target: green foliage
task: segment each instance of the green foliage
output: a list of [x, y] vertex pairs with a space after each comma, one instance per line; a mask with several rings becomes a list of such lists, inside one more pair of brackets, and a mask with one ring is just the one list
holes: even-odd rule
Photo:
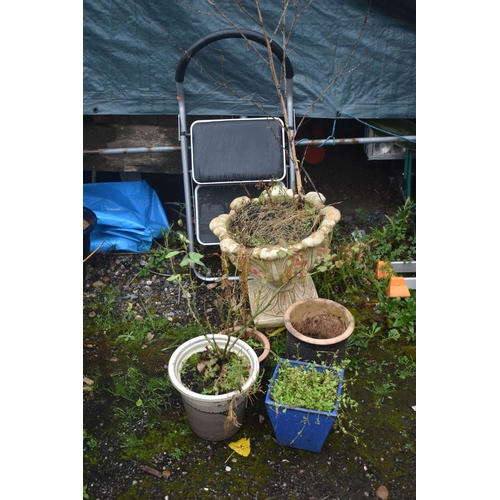
[[386, 397], [392, 393], [396, 388], [396, 384], [392, 380], [391, 375], [387, 375], [387, 377], [384, 381], [384, 379], [376, 381], [368, 381], [364, 387], [375, 395], [375, 406], [380, 407]]
[[[124, 426], [128, 426], [133, 419], [142, 414], [147, 414], [152, 411], [157, 412], [168, 407], [168, 395], [170, 394], [172, 386], [169, 378], [165, 375], [162, 377], [149, 377], [134, 366], [130, 366], [125, 372], [116, 372], [112, 374], [113, 382], [113, 387], [108, 389], [109, 392], [119, 399], [122, 404], [114, 407], [115, 415], [123, 420]], [[123, 408], [123, 402], [127, 403]]]
[[[378, 260], [415, 260], [415, 241], [411, 229], [412, 206], [408, 201], [380, 228], [373, 229], [355, 242], [349, 236], [333, 242], [330, 254], [314, 272], [313, 276], [319, 296], [337, 301], [348, 307], [355, 316], [356, 328], [347, 345], [346, 373], [335, 428], [348, 433], [357, 441], [360, 430], [354, 434], [348, 431], [359, 426], [364, 417], [362, 409], [368, 406], [379, 408], [402, 387], [401, 381], [415, 377], [416, 291], [412, 290], [410, 298], [388, 298], [386, 294], [387, 280], [375, 280], [374, 274]], [[158, 377], [145, 372], [148, 363], [139, 362], [139, 357], [153, 351], [154, 343], [164, 338], [170, 343], [161, 342], [150, 360], [162, 356], [187, 339], [200, 334], [200, 324], [205, 332], [207, 327], [196, 314], [193, 305], [197, 284], [189, 272], [190, 266], [204, 266], [201, 254], [188, 251], [185, 238], [180, 232], [169, 232], [165, 242], [150, 253], [143, 274], [164, 273], [165, 279], [176, 284], [188, 302], [194, 320], [176, 328], [165, 318], [158, 318], [151, 307], [138, 301], [130, 302], [127, 311], [119, 316], [115, 311], [117, 298], [124, 293], [104, 285], [88, 308], [97, 314], [92, 320], [92, 328], [112, 346], [111, 353], [116, 354], [120, 362], [106, 364], [107, 375], [100, 373], [90, 378], [101, 377], [99, 387], [84, 397], [97, 397], [105, 390], [112, 396], [110, 407], [118, 425], [123, 434], [120, 439], [122, 457], [150, 461], [155, 453], [167, 453], [177, 460], [190, 451], [191, 441], [183, 437], [192, 435], [187, 422], [168, 421], [167, 427], [162, 427], [162, 411], [167, 408], [171, 389], [168, 377]], [[95, 465], [102, 455], [100, 451], [105, 441], [99, 434], [84, 439], [85, 464]], [[283, 357], [286, 350], [286, 331], [279, 329], [274, 332], [267, 332], [271, 340], [271, 358]], [[232, 289], [226, 289], [232, 315], [241, 307]], [[148, 421], [147, 429], [132, 431], [139, 421]], [[337, 394], [336, 386], [332, 382], [328, 395]], [[314, 399], [324, 403], [328, 398], [324, 395]], [[243, 370], [240, 366], [233, 375], [240, 375]], [[294, 385], [293, 395], [302, 391]], [[310, 391], [302, 390], [304, 397], [310, 396]], [[354, 398], [362, 402], [360, 411]], [[263, 435], [263, 441], [270, 439], [270, 435]], [[216, 366], [209, 364], [207, 373]]]
[[[148, 261], [143, 274], [149, 271], [160, 273], [169, 272], [169, 280], [178, 280], [179, 276], [187, 273], [191, 264], [198, 265], [205, 270], [205, 265], [202, 261], [203, 255], [197, 252], [192, 252], [188, 250], [188, 240], [184, 231], [176, 230], [169, 230], [164, 232], [163, 237], [163, 244], [158, 244], [150, 251]], [[180, 262], [174, 258], [182, 256]]]
[[409, 197], [403, 206], [399, 207], [394, 216], [390, 217], [386, 216], [388, 222], [380, 228], [374, 228], [370, 234], [369, 239], [371, 246], [371, 258], [377, 261], [382, 260], [387, 262], [396, 261], [407, 261], [414, 260], [416, 255], [416, 239], [412, 232], [412, 226], [415, 209], [415, 205]]
[[356, 216], [357, 223], [363, 226], [368, 220], [368, 215], [364, 209], [363, 208], [359, 208], [355, 210]]
[[139, 438], [135, 432], [129, 432], [120, 436], [120, 446], [123, 448], [140, 448], [143, 443], [143, 439]]
[[333, 245], [331, 258], [325, 260], [312, 274], [319, 296], [335, 300], [341, 299], [347, 302], [353, 297], [368, 293], [372, 295], [374, 291], [380, 296], [385, 294], [387, 282], [375, 280], [375, 272], [378, 261], [408, 261], [416, 259], [416, 239], [413, 235], [413, 219], [415, 204], [408, 198], [404, 205], [400, 206], [392, 217], [386, 216], [387, 222], [382, 227], [372, 228], [364, 237], [358, 233], [356, 240], [352, 240], [350, 236], [339, 240]]
[[90, 449], [94, 449], [98, 444], [97, 440], [92, 436], [90, 436], [88, 435], [86, 430], [84, 428], [83, 432], [83, 436], [84, 442]]
[[[289, 360], [283, 360], [280, 365], [276, 379], [274, 381], [271, 393], [272, 398], [276, 403], [319, 411], [330, 412], [335, 408], [340, 377], [341, 367], [333, 365], [330, 368], [323, 365], [312, 364], [308, 365], [292, 366]], [[324, 367], [322, 371], [318, 370], [318, 367]]]
[[382, 326], [376, 322], [372, 322], [370, 326], [366, 324], [362, 324], [356, 325], [356, 328], [354, 332], [348, 339], [348, 346], [356, 346], [362, 348], [367, 348], [370, 342], [374, 339], [380, 334], [382, 330]]
[[170, 455], [174, 458], [179, 460], [180, 459], [186, 454], [184, 451], [177, 447], [176, 447], [172, 450], [170, 450]]
[[[357, 234], [356, 240], [349, 234], [332, 243], [332, 258], [324, 262], [312, 274], [319, 296], [337, 301], [348, 307], [354, 315], [356, 323], [355, 329], [348, 341], [346, 355], [350, 368], [359, 371], [358, 383], [350, 386], [355, 390], [357, 399], [362, 396], [364, 405], [370, 404], [379, 409], [389, 396], [398, 390], [399, 381], [414, 377], [416, 373], [415, 353], [416, 329], [416, 290], [410, 290], [411, 296], [407, 298], [387, 296], [388, 279], [379, 280], [374, 277], [378, 261], [416, 261], [416, 242], [413, 224], [415, 204], [408, 199], [382, 226], [368, 229], [366, 235]], [[339, 412], [339, 427], [343, 430], [351, 424], [355, 424], [359, 416], [354, 415], [346, 420], [346, 413]], [[343, 394], [348, 397], [348, 391], [344, 389]], [[358, 217], [363, 216], [362, 212], [358, 210]]]
[[406, 378], [416, 376], [416, 364], [415, 360], [405, 355], [398, 356], [398, 366], [395, 371], [395, 375], [402, 379], [406, 379]]
[[389, 337], [397, 341], [400, 335], [404, 335], [408, 341], [416, 341], [416, 297], [413, 295], [407, 298], [397, 297], [388, 298], [386, 297], [381, 297], [382, 300], [377, 304], [376, 313], [385, 315], [388, 321], [389, 331]]
[[188, 358], [184, 364], [181, 371], [181, 378], [184, 385], [195, 392], [210, 395], [226, 394], [236, 390], [240, 390], [248, 379], [250, 372], [247, 358], [231, 351], [227, 352], [224, 358], [220, 358], [217, 354], [210, 349], [208, 349], [202, 353], [195, 353]]

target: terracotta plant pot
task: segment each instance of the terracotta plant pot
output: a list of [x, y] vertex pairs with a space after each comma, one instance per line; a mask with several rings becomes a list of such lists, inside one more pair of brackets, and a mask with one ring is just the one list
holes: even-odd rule
[[341, 362], [345, 356], [347, 340], [354, 330], [355, 323], [354, 318], [349, 310], [340, 304], [331, 300], [319, 298], [300, 300], [292, 305], [284, 313], [284, 323], [287, 331], [286, 336], [286, 354], [287, 358], [305, 361], [319, 362], [324, 361], [328, 364]]
[[[262, 352], [258, 356], [260, 367], [261, 372], [265, 367], [270, 350], [270, 344], [269, 340], [266, 335], [259, 331], [253, 328], [247, 328], [242, 334], [240, 338], [245, 341], [250, 338], [262, 345]], [[233, 332], [238, 331], [240, 327], [236, 326], [229, 329], [222, 330], [219, 334], [227, 335], [229, 331], [231, 336]]]
[[[198, 336], [184, 343], [175, 350], [168, 363], [168, 373], [173, 386], [181, 395], [191, 429], [198, 436], [209, 441], [218, 441], [230, 438], [240, 429], [244, 419], [247, 395], [259, 375], [259, 362], [255, 351], [242, 340], [231, 340], [232, 345], [231, 350], [242, 356], [247, 357], [250, 368], [250, 375], [247, 382], [243, 386], [241, 391], [234, 391], [226, 394], [212, 395], [199, 394], [190, 390], [182, 384], [180, 373], [184, 364], [191, 355], [206, 350], [209, 343], [205, 336]], [[215, 334], [208, 337], [220, 347], [225, 347], [229, 338], [225, 335]], [[227, 417], [231, 406], [236, 418], [236, 423]]]

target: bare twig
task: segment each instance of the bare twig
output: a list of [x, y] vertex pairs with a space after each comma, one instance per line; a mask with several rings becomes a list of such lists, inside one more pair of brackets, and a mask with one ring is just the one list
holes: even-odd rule
[[91, 258], [93, 254], [96, 253], [103, 244], [105, 242], [101, 242], [101, 244], [91, 253], [84, 259], [83, 258], [83, 263], [84, 263]]

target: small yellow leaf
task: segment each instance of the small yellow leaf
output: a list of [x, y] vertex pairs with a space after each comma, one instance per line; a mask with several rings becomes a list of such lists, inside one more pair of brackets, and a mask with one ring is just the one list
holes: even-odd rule
[[241, 438], [241, 439], [235, 442], [229, 443], [229, 447], [237, 453], [243, 456], [247, 457], [250, 453], [251, 450], [250, 445], [250, 438]]

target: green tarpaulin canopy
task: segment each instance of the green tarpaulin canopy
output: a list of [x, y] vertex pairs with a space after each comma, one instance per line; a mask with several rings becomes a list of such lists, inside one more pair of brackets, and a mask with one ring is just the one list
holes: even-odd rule
[[[416, 65], [415, 0], [314, 0], [297, 2], [300, 15], [296, 21], [286, 50], [294, 71], [294, 101], [297, 116], [302, 116], [321, 95], [307, 116], [332, 119], [339, 114], [360, 118], [416, 118]], [[254, 1], [209, 0], [84, 0], [83, 115], [128, 115], [176, 115], [178, 111], [176, 96], [175, 71], [183, 50], [208, 33], [226, 28], [243, 28], [261, 32]], [[268, 66], [244, 40], [222, 40], [205, 47], [187, 69], [184, 82], [185, 97], [188, 115], [257, 115], [254, 102], [265, 108], [268, 113], [282, 115]], [[264, 22], [267, 32], [273, 33], [281, 14], [283, 2], [261, 1]], [[344, 73], [324, 95], [324, 90], [340, 71]], [[287, 16], [287, 30], [292, 25], [293, 13], [291, 9]], [[282, 33], [276, 33], [275, 41], [283, 46]], [[259, 46], [256, 50], [266, 58], [265, 48]]]

